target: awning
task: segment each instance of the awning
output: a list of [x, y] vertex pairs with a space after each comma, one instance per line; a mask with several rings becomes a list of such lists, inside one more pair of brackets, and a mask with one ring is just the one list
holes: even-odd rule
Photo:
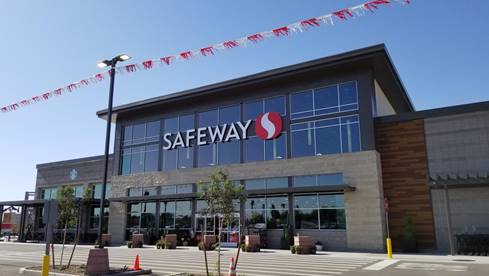
[[[314, 193], [337, 192], [344, 192], [355, 191], [356, 188], [348, 185], [331, 185], [327, 186], [296, 187], [283, 188], [267, 189], [250, 190], [246, 191], [248, 196], [261, 195], [267, 194], [268, 195], [278, 194], [299, 193]], [[183, 194], [159, 195], [143, 196], [139, 196], [111, 198], [108, 200], [111, 202], [133, 202], [169, 200], [173, 200], [195, 198], [199, 198], [201, 194], [197, 193], [187, 193]]]
[[430, 186], [435, 189], [440, 189], [445, 188], [446, 185], [449, 188], [454, 188], [485, 187], [489, 186], [489, 173], [484, 173], [470, 174], [441, 174], [433, 176], [430, 176]]

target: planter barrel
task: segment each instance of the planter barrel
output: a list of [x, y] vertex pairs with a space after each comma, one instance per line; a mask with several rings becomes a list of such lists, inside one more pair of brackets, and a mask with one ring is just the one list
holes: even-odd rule
[[177, 235], [175, 234], [167, 234], [164, 239], [167, 246], [166, 248], [172, 249], [176, 249], [177, 243]]
[[206, 247], [207, 248], [211, 247], [213, 245], [217, 242], [217, 237], [214, 235], [204, 235], [203, 241]]
[[248, 250], [253, 251], [259, 251], [261, 243], [259, 235], [245, 235], [245, 245]]
[[111, 244], [112, 236], [111, 234], [102, 234], [102, 243], [105, 245], [109, 245]]
[[298, 246], [302, 248], [302, 252], [297, 254], [311, 254], [313, 249], [311, 248], [314, 246], [313, 241], [311, 236], [295, 236], [294, 239], [294, 246]]
[[138, 247], [139, 243], [140, 244], [142, 248], [142, 246], [144, 243], [144, 234], [133, 234], [132, 237], [132, 241], [133, 247]]

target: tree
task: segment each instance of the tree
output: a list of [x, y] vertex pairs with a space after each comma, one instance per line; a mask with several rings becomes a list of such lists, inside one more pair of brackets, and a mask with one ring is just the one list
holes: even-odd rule
[[58, 209], [58, 225], [63, 227], [63, 235], [62, 250], [60, 260], [60, 268], [63, 269], [63, 259], [66, 240], [67, 228], [75, 225], [78, 211], [78, 205], [76, 201], [74, 188], [69, 186], [64, 186], [58, 189], [56, 197]]
[[76, 234], [75, 241], [67, 266], [67, 268], [69, 268], [71, 264], [73, 256], [80, 239], [80, 226], [82, 218], [82, 216], [84, 208], [88, 207], [90, 202], [92, 198], [92, 188], [88, 187], [84, 189], [84, 192], [83, 197], [81, 201], [77, 201], [78, 205], [77, 207], [78, 211], [78, 216], [76, 226]]
[[[242, 185], [235, 185], [229, 180], [227, 175], [221, 171], [218, 171], [210, 176], [211, 180], [209, 184], [205, 185], [200, 182], [199, 185], [202, 189], [200, 197], [208, 204], [204, 211], [204, 215], [214, 216], [218, 216], [219, 220], [218, 237], [218, 258], [217, 265], [218, 275], [221, 275], [220, 270], [220, 266], [221, 234], [222, 225], [230, 225], [233, 220], [235, 211], [234, 200], [238, 200], [241, 201], [246, 199], [246, 194]], [[238, 255], [239, 253], [240, 246], [238, 246]]]

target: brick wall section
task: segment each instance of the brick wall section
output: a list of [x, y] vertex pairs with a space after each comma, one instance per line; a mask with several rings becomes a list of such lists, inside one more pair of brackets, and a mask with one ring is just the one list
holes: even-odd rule
[[394, 250], [401, 250], [400, 244], [406, 216], [411, 216], [414, 221], [419, 249], [434, 249], [436, 244], [434, 230], [434, 224], [430, 190], [427, 184], [428, 169], [424, 125], [424, 120], [413, 120], [404, 122], [386, 123], [376, 123], [376, 138], [377, 148], [381, 156], [384, 195], [388, 198], [390, 210], [390, 229]]

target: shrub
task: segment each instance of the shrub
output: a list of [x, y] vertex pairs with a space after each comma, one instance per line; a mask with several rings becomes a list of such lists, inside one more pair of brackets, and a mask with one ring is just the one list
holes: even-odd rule
[[156, 248], [159, 249], [164, 249], [165, 247], [165, 241], [161, 239], [157, 241], [156, 244]]
[[[207, 251], [211, 251], [216, 249], [218, 245], [218, 243], [211, 245], [207, 244], [206, 248], [205, 248]], [[204, 250], [204, 242], [202, 241], [200, 242], [199, 242], [198, 246], [199, 250]]]
[[292, 245], [290, 246], [290, 250], [292, 254], [296, 254], [296, 246]]
[[128, 248], [132, 248], [133, 244], [132, 241], [128, 241], [127, 244]]

